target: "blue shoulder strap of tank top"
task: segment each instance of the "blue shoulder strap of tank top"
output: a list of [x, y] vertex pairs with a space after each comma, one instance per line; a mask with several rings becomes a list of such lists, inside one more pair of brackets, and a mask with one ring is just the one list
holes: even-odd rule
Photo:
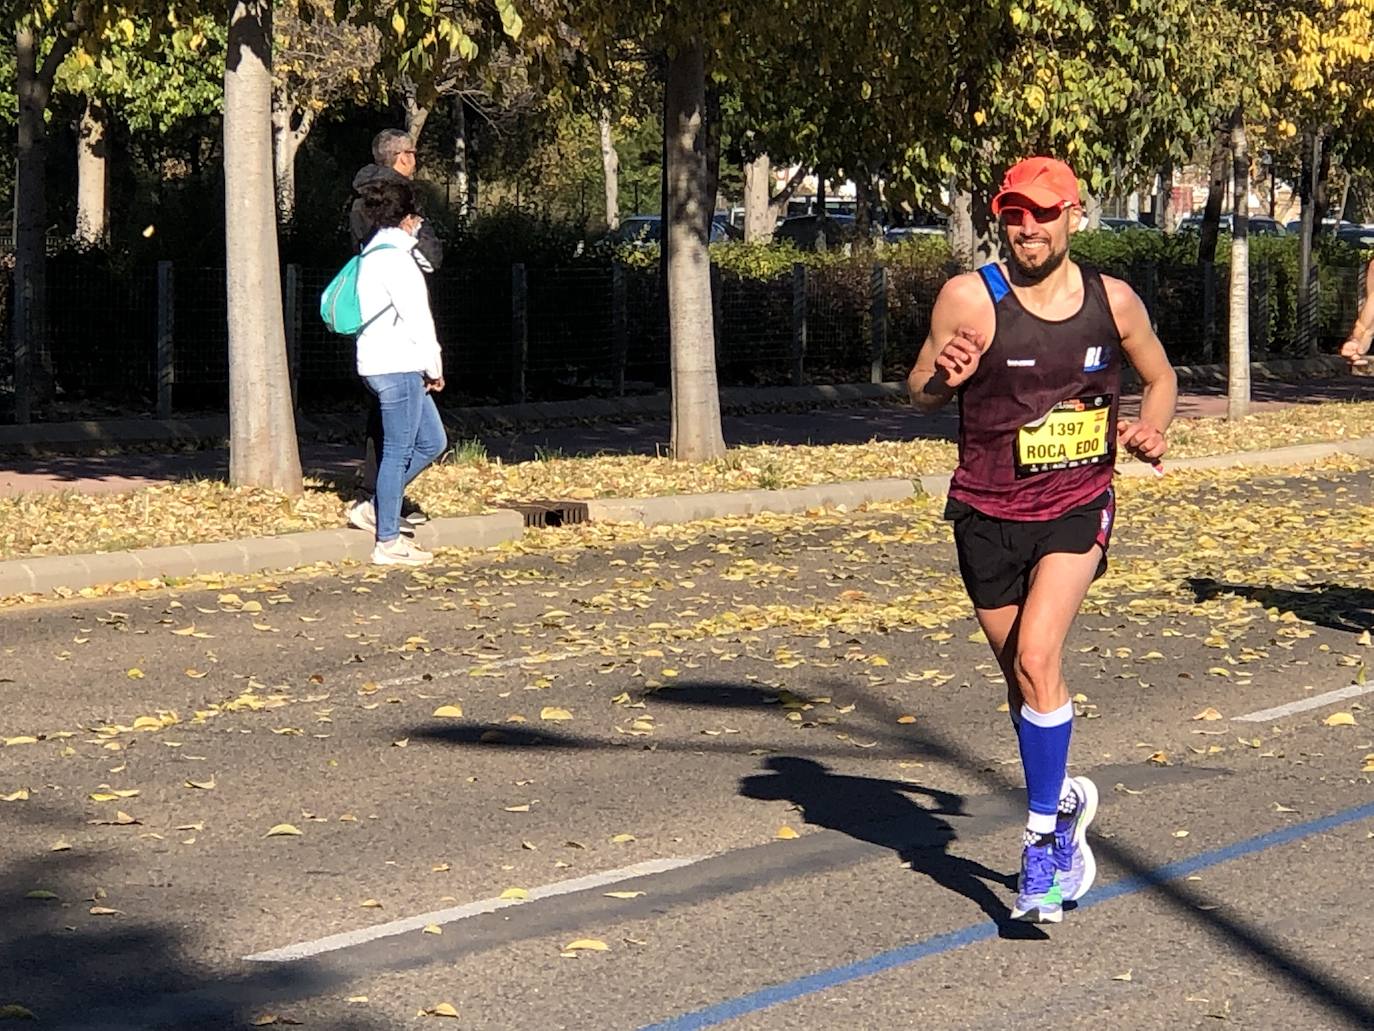
[[984, 282], [995, 305], [1010, 291], [1010, 286], [1003, 273], [999, 264], [995, 263], [989, 263], [982, 266], [977, 270]]

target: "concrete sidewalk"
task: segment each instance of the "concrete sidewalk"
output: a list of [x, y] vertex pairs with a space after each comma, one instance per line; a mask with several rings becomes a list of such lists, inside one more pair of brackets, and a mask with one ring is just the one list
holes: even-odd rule
[[[227, 474], [228, 454], [223, 448], [199, 451], [134, 452], [110, 455], [62, 455], [38, 458], [0, 456], [0, 497], [35, 492], [75, 491], [81, 493], [121, 492], [186, 478], [222, 478]], [[958, 418], [953, 405], [936, 415], [924, 415], [905, 405], [868, 402], [802, 411], [728, 415], [722, 420], [726, 439], [730, 445], [866, 443], [871, 440], [955, 439]], [[541, 427], [533, 430], [484, 433], [479, 437], [490, 456], [508, 462], [528, 460], [542, 454], [661, 454], [669, 444], [670, 428], [666, 418]], [[1252, 392], [1252, 411], [1261, 412], [1301, 404], [1374, 400], [1374, 378], [1347, 377], [1291, 382], [1255, 381]], [[307, 442], [302, 445], [302, 461], [308, 473], [348, 486], [354, 481], [361, 459], [358, 445]], [[1180, 396], [1178, 413], [1181, 418], [1216, 417], [1226, 414], [1225, 380], [1218, 382], [1194, 382]], [[1123, 409], [1128, 412], [1139, 405], [1139, 393], [1123, 395]]]

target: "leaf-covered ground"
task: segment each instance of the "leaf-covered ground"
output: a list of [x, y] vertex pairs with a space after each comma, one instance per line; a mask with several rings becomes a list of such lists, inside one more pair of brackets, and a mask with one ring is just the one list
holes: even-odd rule
[[[803, 446], [760, 445], [733, 449], [724, 460], [698, 466], [645, 455], [557, 458], [510, 464], [482, 459], [449, 460], [425, 473], [410, 493], [434, 516], [467, 515], [532, 498], [628, 497], [799, 486], [861, 479], [914, 476], [951, 470], [955, 460], [955, 445], [946, 441], [914, 440], [853, 445]], [[113, 495], [39, 494], [0, 499], [0, 558], [114, 551], [139, 547], [206, 542], [335, 527], [342, 524], [343, 500], [333, 488], [311, 479], [302, 498], [292, 499], [266, 490], [234, 489], [220, 481], [188, 480]], [[1361, 437], [1374, 422], [1374, 403], [1326, 403], [1261, 413], [1233, 423], [1218, 419], [1178, 420], [1170, 432], [1170, 458], [1183, 458]]]

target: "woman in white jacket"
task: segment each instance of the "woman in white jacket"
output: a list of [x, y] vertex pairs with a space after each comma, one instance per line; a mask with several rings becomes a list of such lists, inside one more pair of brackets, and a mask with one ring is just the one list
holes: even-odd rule
[[379, 400], [384, 432], [375, 496], [350, 508], [349, 522], [375, 530], [374, 564], [422, 565], [434, 557], [400, 535], [401, 502], [406, 486], [442, 453], [447, 444], [444, 427], [431, 394], [444, 388], [442, 353], [435, 331], [425, 278], [412, 253], [421, 221], [412, 188], [408, 183], [381, 181], [367, 184], [361, 192], [362, 210], [373, 230], [363, 249], [357, 287], [360, 310], [368, 321], [356, 339], [356, 370]]

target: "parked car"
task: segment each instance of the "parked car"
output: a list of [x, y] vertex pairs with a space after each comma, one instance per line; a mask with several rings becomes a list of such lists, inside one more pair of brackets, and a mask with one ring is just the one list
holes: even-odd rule
[[[645, 246], [659, 243], [661, 239], [661, 217], [656, 215], [637, 215], [622, 219], [619, 229], [612, 235], [617, 241], [635, 246]], [[742, 232], [730, 224], [729, 215], [725, 213], [718, 213], [713, 216], [710, 242], [714, 243], [742, 237]]]
[[1363, 249], [1374, 249], [1374, 226], [1366, 225], [1355, 225], [1351, 224], [1337, 230], [1336, 235], [1337, 239]]
[[930, 225], [890, 227], [885, 230], [883, 234], [885, 240], [890, 243], [895, 243], [918, 236], [944, 236], [948, 230], [945, 226], [936, 224]]
[[[1342, 230], [1363, 228], [1357, 224], [1344, 220], [1324, 219], [1322, 223], [1322, 231], [1329, 233], [1338, 233]], [[1294, 219], [1286, 223], [1286, 229], [1288, 233], [1297, 234], [1301, 232], [1302, 219]]]
[[[823, 227], [828, 247], [854, 242], [860, 237], [856, 218], [852, 216], [831, 214], [822, 219], [820, 215], [804, 215], [785, 219], [775, 232], [775, 239], [792, 241], [800, 250], [815, 250]], [[874, 239], [883, 236], [881, 227], [874, 223], [869, 228]]]
[[1146, 224], [1136, 219], [1104, 216], [1100, 220], [1101, 229], [1114, 232], [1135, 231], [1153, 231], [1153, 227]]
[[[1248, 220], [1248, 231], [1250, 235], [1277, 236], [1286, 235], [1285, 227], [1275, 220], [1264, 216], [1250, 216]], [[1188, 216], [1180, 221], [1177, 229], [1181, 232], [1200, 232], [1203, 220], [1202, 216]], [[1219, 232], [1228, 234], [1232, 232], [1232, 216], [1224, 213], [1219, 220]]]

